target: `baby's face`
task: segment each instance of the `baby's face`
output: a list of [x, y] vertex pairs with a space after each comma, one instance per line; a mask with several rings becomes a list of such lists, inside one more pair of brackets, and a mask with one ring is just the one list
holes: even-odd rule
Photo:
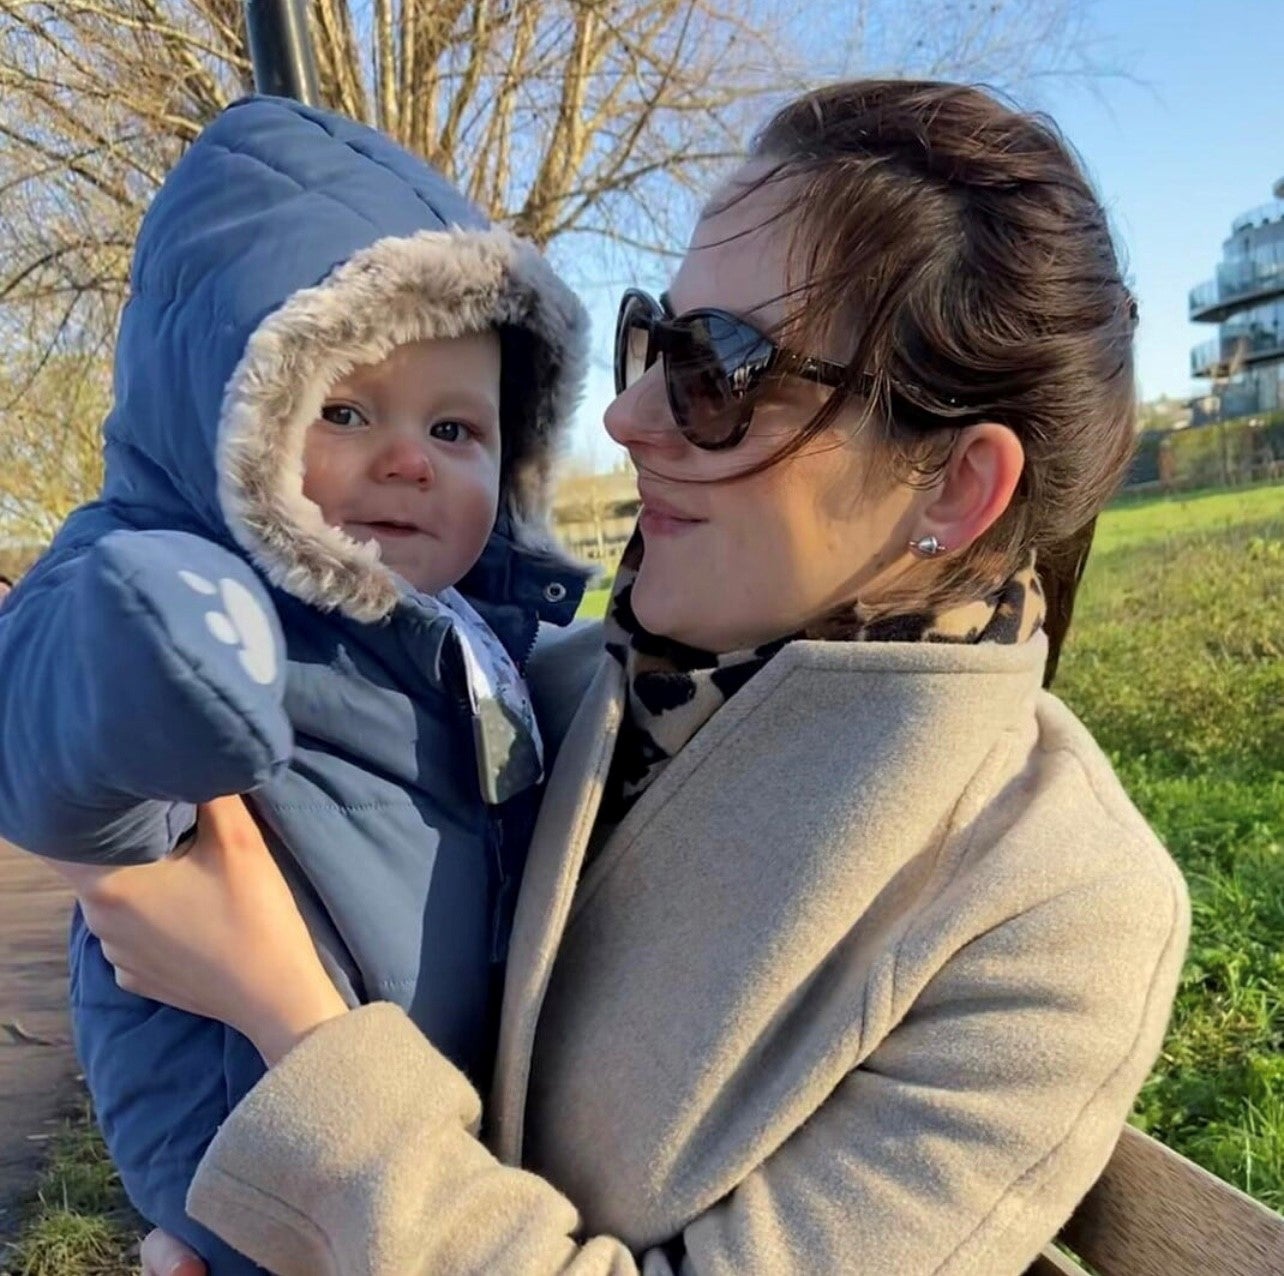
[[383, 562], [418, 589], [431, 594], [456, 583], [475, 564], [489, 537], [496, 517], [500, 476], [500, 343], [496, 333], [478, 333], [459, 338], [416, 342], [397, 347], [382, 363], [356, 369], [329, 391], [318, 420], [309, 427], [304, 454], [304, 494], [318, 505], [326, 521], [359, 541], [377, 540]]

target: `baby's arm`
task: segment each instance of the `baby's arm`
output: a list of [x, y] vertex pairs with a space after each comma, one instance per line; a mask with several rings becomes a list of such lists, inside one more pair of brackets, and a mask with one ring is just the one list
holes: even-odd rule
[[293, 739], [282, 705], [285, 645], [267, 592], [246, 563], [213, 543], [189, 534], [164, 531], [117, 531], [82, 551], [52, 558], [36, 568], [0, 614], [0, 837], [50, 858], [97, 863], [141, 863], [165, 856], [192, 821], [192, 805], [216, 796], [255, 790], [286, 766]]

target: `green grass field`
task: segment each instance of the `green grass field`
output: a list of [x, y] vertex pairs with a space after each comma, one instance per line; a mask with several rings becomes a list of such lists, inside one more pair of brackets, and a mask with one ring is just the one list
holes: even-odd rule
[[[1086, 721], [1112, 758], [1127, 788], [1178, 860], [1190, 883], [1195, 915], [1191, 951], [1164, 1054], [1138, 1102], [1134, 1121], [1155, 1136], [1277, 1209], [1284, 1208], [1284, 485], [1267, 488], [1134, 503], [1112, 511], [1103, 518], [1056, 689]], [[73, 1129], [59, 1144], [23, 1241], [0, 1270], [28, 1276], [124, 1276], [127, 1229], [122, 1227], [118, 1187], [95, 1139]], [[608, 593], [589, 594], [581, 614], [600, 615]]]
[[85, 1106], [79, 1115], [67, 1121], [52, 1139], [48, 1162], [39, 1182], [33, 1186], [32, 1208], [23, 1232], [7, 1253], [0, 1243], [0, 1276], [133, 1276], [138, 1270], [136, 1253], [141, 1224], [127, 1204], [119, 1180]]
[[1129, 792], [1178, 860], [1190, 884], [1194, 912], [1191, 951], [1165, 1053], [1138, 1103], [1136, 1122], [1155, 1136], [1279, 1210], [1284, 1208], [1284, 485], [1139, 505], [1111, 512], [1101, 525], [1057, 687], [1111, 756]]
[[603, 587], [590, 590], [586, 593], [578, 613], [578, 618], [600, 619], [604, 616], [610, 596], [610, 587], [608, 585]]

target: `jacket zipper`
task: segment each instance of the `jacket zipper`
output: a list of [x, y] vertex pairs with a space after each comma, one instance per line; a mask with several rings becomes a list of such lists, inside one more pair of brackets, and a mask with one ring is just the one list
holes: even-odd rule
[[492, 915], [491, 962], [493, 966], [502, 966], [507, 960], [510, 927], [507, 922], [509, 898], [515, 878], [506, 871], [503, 853], [504, 831], [502, 817], [491, 811], [488, 815], [488, 844], [496, 874], [496, 888]]

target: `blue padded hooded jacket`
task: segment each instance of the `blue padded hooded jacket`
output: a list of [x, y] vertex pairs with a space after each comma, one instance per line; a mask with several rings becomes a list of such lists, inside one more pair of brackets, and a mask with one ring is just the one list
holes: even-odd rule
[[[494, 227], [437, 172], [370, 128], [293, 102], [252, 97], [224, 111], [186, 152], [152, 203], [139, 234], [119, 337], [101, 498], [75, 512], [0, 612], [0, 835], [37, 854], [88, 863], [143, 863], [167, 855], [193, 823], [195, 802], [245, 792], [301, 904], [326, 964], [351, 1002], [387, 999], [402, 1004], [439, 1048], [482, 1082], [489, 1071], [499, 972], [535, 794], [485, 801], [479, 778], [480, 737], [466, 694], [450, 611], [387, 571], [373, 549], [326, 525], [302, 490], [302, 441], [329, 385], [354, 366], [377, 362], [400, 343], [498, 328], [504, 356], [502, 509], [489, 545], [460, 590], [522, 666], [541, 622], [568, 623], [583, 591], [584, 575], [557, 551], [546, 524], [549, 464], [581, 391], [588, 328], [582, 307], [531, 246]], [[122, 993], [94, 940], [76, 919], [72, 936], [72, 1001], [77, 1043], [110, 1148], [139, 1211], [197, 1245], [218, 1276], [254, 1270], [186, 1218], [182, 1203], [194, 1166], [223, 1117], [262, 1073], [256, 1051], [228, 1028]]]

